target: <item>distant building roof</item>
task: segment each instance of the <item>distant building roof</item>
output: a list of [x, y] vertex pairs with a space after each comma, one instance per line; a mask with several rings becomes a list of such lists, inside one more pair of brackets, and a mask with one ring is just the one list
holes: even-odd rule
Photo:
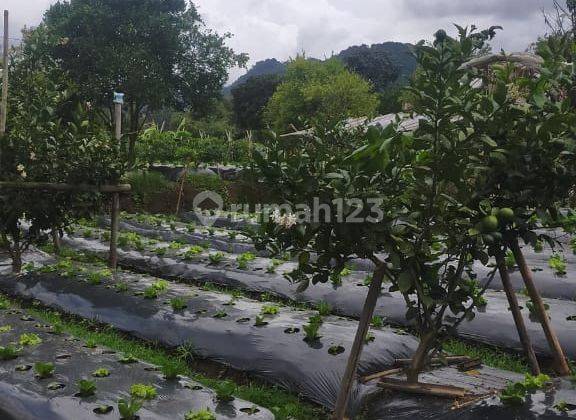
[[[395, 121], [398, 115], [402, 120], [399, 126], [400, 130], [407, 132], [414, 131], [418, 126], [420, 120], [424, 118], [420, 116], [411, 117], [407, 114], [397, 114], [393, 113], [391, 114], [381, 115], [370, 120], [365, 117], [347, 119], [345, 123], [345, 128], [352, 129], [364, 126], [378, 126], [382, 128], [385, 128]], [[285, 138], [290, 137], [296, 137], [308, 135], [312, 133], [313, 129], [308, 129], [285, 134], [281, 136]]]

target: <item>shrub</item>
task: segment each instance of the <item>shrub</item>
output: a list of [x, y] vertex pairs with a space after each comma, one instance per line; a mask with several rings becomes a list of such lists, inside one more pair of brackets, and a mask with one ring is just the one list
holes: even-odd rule
[[147, 201], [152, 195], [171, 190], [173, 188], [173, 184], [169, 181], [160, 173], [152, 171], [147, 172], [140, 171], [128, 173], [125, 177], [127, 181], [132, 187], [132, 193], [134, 197], [141, 202]]

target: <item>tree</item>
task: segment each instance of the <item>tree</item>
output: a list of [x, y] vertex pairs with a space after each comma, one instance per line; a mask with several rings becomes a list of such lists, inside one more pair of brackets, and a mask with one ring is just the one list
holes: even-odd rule
[[76, 0], [71, 2], [60, 1], [51, 7], [46, 14], [43, 23], [52, 34], [61, 38], [61, 42], [52, 50], [52, 55], [62, 61], [62, 67], [76, 83], [82, 98], [97, 106], [106, 108], [110, 105], [113, 91], [125, 92], [127, 100], [130, 138], [128, 154], [133, 162], [135, 142], [142, 127], [144, 111], [169, 107], [202, 109], [210, 99], [217, 97], [228, 76], [228, 69], [236, 65], [244, 65], [247, 56], [237, 54], [224, 44], [230, 34], [222, 36], [206, 28], [194, 5], [183, 0]]
[[238, 128], [245, 130], [260, 130], [266, 128], [263, 116], [264, 110], [269, 101], [282, 81], [282, 76], [278, 75], [264, 75], [249, 78], [248, 80], [232, 89], [232, 99], [235, 121]]
[[[91, 111], [90, 106], [81, 100], [77, 88], [56, 60], [47, 54], [61, 39], [51, 36], [43, 26], [34, 31], [26, 34], [24, 44], [13, 58], [10, 70], [12, 83], [9, 101], [10, 111], [7, 123], [7, 133], [0, 144], [2, 160], [0, 175], [1, 181], [26, 182], [43, 182], [98, 185], [117, 182], [124, 170], [119, 158], [119, 150], [107, 129]], [[32, 244], [42, 240], [46, 231], [64, 229], [73, 219], [97, 211], [104, 198], [95, 193], [59, 193], [22, 189], [3, 189], [0, 200], [0, 247], [12, 257], [13, 271], [19, 272], [22, 266], [22, 253]]]
[[576, 123], [576, 114], [572, 105], [570, 92], [573, 88], [573, 69], [565, 64], [562, 52], [555, 49], [557, 39], [553, 38], [540, 43], [539, 51], [545, 61], [539, 72], [526, 72], [511, 63], [493, 67], [491, 81], [491, 92], [478, 112], [473, 129], [482, 135], [483, 141], [491, 146], [490, 158], [486, 163], [486, 172], [477, 193], [479, 199], [501, 217], [494, 231], [490, 253], [502, 259], [507, 249], [512, 250], [524, 278], [527, 290], [535, 307], [555, 357], [557, 371], [563, 375], [569, 374], [569, 369], [562, 351], [548, 322], [548, 318], [538, 292], [533, 283], [531, 271], [526, 265], [519, 243], [522, 239], [527, 245], [535, 247], [539, 241], [546, 241], [553, 247], [559, 244], [540, 229], [544, 226], [558, 227], [563, 225], [564, 216], [561, 208], [568, 200], [572, 192], [576, 175], [576, 152], [574, 127]]
[[341, 52], [338, 56], [349, 70], [361, 76], [365, 79], [372, 83], [375, 91], [382, 94], [391, 84], [397, 80], [400, 74], [400, 69], [392, 63], [387, 53], [381, 49], [376, 45], [372, 47], [365, 45], [349, 47], [348, 49]]
[[[432, 355], [441, 350], [441, 343], [453, 333], [460, 323], [474, 316], [475, 308], [483, 303], [483, 290], [469, 273], [471, 264], [477, 260], [488, 263], [485, 245], [474, 233], [473, 227], [487, 216], [473, 199], [477, 178], [483, 176], [483, 163], [486, 159], [488, 147], [471, 128], [475, 110], [483, 104], [484, 95], [471, 83], [478, 75], [460, 66], [484, 47], [484, 42], [492, 37], [493, 30], [481, 32], [459, 28], [458, 39], [448, 38], [444, 32], [438, 32], [434, 45], [419, 44], [416, 49], [420, 69], [408, 89], [415, 112], [423, 118], [414, 133], [405, 133], [398, 121], [381, 132], [374, 128], [351, 131], [336, 127], [318, 127], [304, 139], [281, 139], [269, 144], [265, 154], [255, 156], [263, 179], [281, 193], [286, 203], [316, 208], [315, 202], [328, 207], [331, 217], [327, 219], [305, 211], [283, 216], [277, 213], [264, 228], [264, 235], [258, 237], [258, 244], [274, 252], [289, 251], [298, 257], [299, 266], [289, 277], [303, 288], [317, 283], [337, 280], [347, 261], [354, 257], [367, 258], [374, 262], [375, 269], [362, 320], [370, 319], [384, 277], [392, 284], [390, 291], [398, 292], [406, 303], [406, 316], [420, 336], [420, 344], [407, 371], [408, 380], [414, 382]], [[363, 343], [365, 323], [356, 335], [356, 343]]]
[[348, 71], [338, 59], [332, 59], [322, 62], [298, 57], [289, 63], [284, 81], [278, 87], [267, 106], [265, 113], [266, 120], [276, 131], [285, 132], [294, 128], [302, 129], [321, 121], [333, 124], [351, 117], [369, 117], [375, 113], [378, 105], [378, 96], [373, 93], [371, 84], [359, 76]]

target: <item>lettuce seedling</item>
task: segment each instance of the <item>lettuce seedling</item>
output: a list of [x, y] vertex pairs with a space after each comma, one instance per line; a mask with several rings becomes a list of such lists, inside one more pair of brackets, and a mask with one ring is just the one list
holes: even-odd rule
[[36, 334], [32, 333], [23, 333], [19, 338], [19, 344], [22, 346], [34, 346], [38, 345], [42, 343], [42, 339]]
[[55, 368], [53, 363], [36, 362], [34, 366], [34, 369], [36, 373], [38, 378], [43, 379], [51, 377], [53, 375]]
[[94, 395], [97, 389], [96, 384], [92, 381], [84, 379], [82, 379], [77, 382], [77, 386], [79, 390], [78, 394], [77, 395], [81, 397], [89, 397]]
[[141, 400], [133, 398], [131, 398], [130, 401], [123, 399], [118, 399], [118, 408], [121, 420], [136, 420], [138, 411], [141, 409], [143, 404]]
[[184, 420], [216, 420], [216, 418], [214, 414], [208, 409], [205, 409], [194, 412], [191, 411], [185, 414]]
[[133, 384], [130, 389], [130, 393], [132, 397], [137, 398], [143, 400], [151, 400], [155, 398], [157, 394], [156, 390], [153, 386], [144, 384]]

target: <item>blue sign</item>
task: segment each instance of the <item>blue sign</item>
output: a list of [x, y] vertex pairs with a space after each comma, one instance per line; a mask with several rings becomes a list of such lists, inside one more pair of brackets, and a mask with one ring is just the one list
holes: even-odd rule
[[119, 104], [123, 104], [124, 102], [124, 93], [122, 93], [114, 92], [114, 98], [113, 102]]

